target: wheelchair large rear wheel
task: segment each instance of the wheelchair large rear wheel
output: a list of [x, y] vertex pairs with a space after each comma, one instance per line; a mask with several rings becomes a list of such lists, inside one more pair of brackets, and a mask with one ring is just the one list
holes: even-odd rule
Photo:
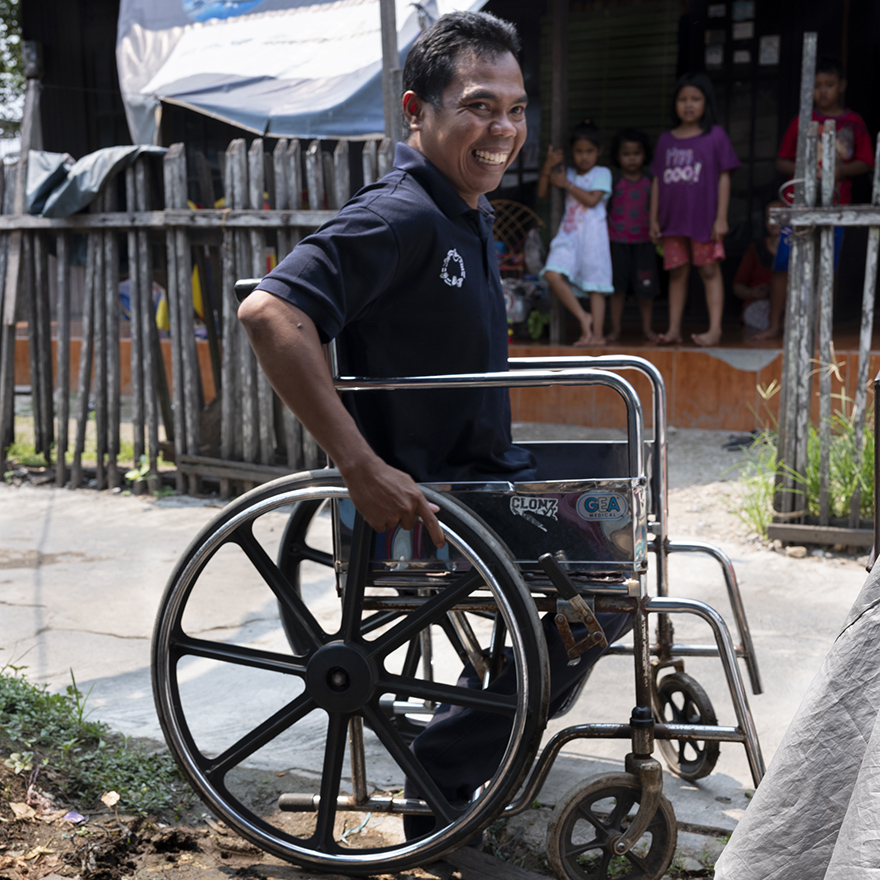
[[[299, 565], [297, 591], [274, 560], [293, 505], [344, 499], [347, 494], [335, 471], [291, 476], [254, 490], [226, 507], [195, 539], [174, 569], [159, 609], [153, 640], [153, 687], [159, 717], [171, 752], [200, 797], [234, 830], [268, 852], [299, 865], [326, 871], [364, 874], [402, 870], [435, 859], [473, 837], [503, 809], [530, 768], [546, 719], [547, 659], [534, 604], [503, 544], [471, 513], [446, 496], [425, 491], [442, 508], [438, 516], [458, 562], [409, 593], [387, 585], [400, 573], [377, 570], [370, 558], [375, 535], [357, 515], [347, 548], [331, 535], [333, 564]], [[499, 767], [468, 804], [455, 803], [446, 797], [380, 707], [388, 695], [481, 710], [509, 719]], [[502, 658], [514, 670], [515, 692], [512, 696], [457, 685], [461, 662], [453, 650], [434, 660], [435, 677], [430, 681], [406, 664], [410, 646], [424, 634], [445, 633], [451, 616], [465, 619], [479, 651]], [[407, 842], [402, 833], [402, 812], [432, 813], [437, 821], [433, 830]], [[406, 776], [423, 795], [423, 799], [401, 798]], [[284, 606], [287, 632], [277, 611]]]

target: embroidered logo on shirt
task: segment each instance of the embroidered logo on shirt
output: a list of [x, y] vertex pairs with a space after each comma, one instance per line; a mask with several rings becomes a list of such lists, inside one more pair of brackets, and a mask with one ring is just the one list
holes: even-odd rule
[[466, 275], [466, 273], [463, 259], [458, 253], [456, 249], [450, 249], [447, 253], [442, 266], [440, 277], [447, 285], [461, 288]]

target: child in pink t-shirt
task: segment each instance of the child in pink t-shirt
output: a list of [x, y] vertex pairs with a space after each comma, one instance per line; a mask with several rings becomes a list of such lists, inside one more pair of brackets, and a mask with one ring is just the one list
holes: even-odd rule
[[720, 262], [724, 257], [723, 239], [728, 231], [728, 211], [730, 196], [730, 173], [740, 165], [727, 134], [714, 122], [717, 116], [711, 82], [704, 72], [684, 74], [676, 83], [673, 101], [674, 128], [660, 135], [652, 167], [651, 240], [663, 244], [664, 266], [669, 272], [669, 323], [667, 331], [657, 338], [662, 344], [681, 343], [681, 325], [691, 264], [697, 267], [704, 284], [710, 327], [705, 333], [691, 335], [693, 342], [703, 347], [717, 345], [721, 337], [724, 293]]
[[610, 342], [619, 339], [626, 294], [635, 294], [639, 307], [643, 335], [648, 342], [656, 342], [658, 338], [652, 327], [653, 302], [659, 292], [656, 250], [650, 239], [650, 204], [651, 178], [644, 167], [651, 159], [650, 143], [646, 134], [640, 130], [628, 128], [619, 132], [612, 143], [611, 155], [621, 170], [621, 176], [614, 185], [608, 211], [609, 234], [614, 292], [610, 301], [611, 332], [607, 337]]

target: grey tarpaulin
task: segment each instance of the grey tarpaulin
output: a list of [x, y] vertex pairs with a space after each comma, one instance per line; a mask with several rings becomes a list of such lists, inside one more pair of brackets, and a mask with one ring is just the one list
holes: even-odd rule
[[166, 152], [165, 148], [150, 146], [119, 146], [102, 149], [87, 155], [75, 162], [66, 154], [30, 151], [28, 155], [27, 204], [28, 213], [57, 218], [72, 215], [86, 207], [93, 201], [104, 181], [112, 174], [126, 167], [143, 153], [162, 155]]
[[880, 880], [880, 565], [876, 565], [857, 598], [838, 637], [806, 695], [752, 801], [716, 866], [715, 880]]
[[[382, 55], [379, 0], [121, 0], [117, 32], [117, 68], [130, 131], [135, 143], [154, 143], [161, 102], [178, 104], [266, 136], [335, 138], [374, 135], [384, 131], [381, 79]], [[486, 0], [395, 0], [400, 66], [424, 23], [455, 9], [478, 9]]]

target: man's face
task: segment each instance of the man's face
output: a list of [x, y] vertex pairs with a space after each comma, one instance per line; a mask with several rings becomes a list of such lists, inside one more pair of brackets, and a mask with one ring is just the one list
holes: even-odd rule
[[471, 207], [477, 207], [478, 196], [498, 188], [505, 171], [515, 159], [526, 137], [525, 109], [527, 101], [520, 67], [513, 55], [506, 53], [495, 58], [481, 57], [468, 53], [458, 58], [456, 76], [443, 92], [439, 108], [434, 107], [410, 91], [403, 96], [404, 111], [412, 132], [409, 144], [419, 150], [449, 179], [456, 190]]
[[814, 84], [814, 103], [817, 109], [821, 112], [838, 109], [842, 104], [842, 97], [845, 87], [845, 81], [840, 78], [836, 72], [821, 72], [816, 74]]

